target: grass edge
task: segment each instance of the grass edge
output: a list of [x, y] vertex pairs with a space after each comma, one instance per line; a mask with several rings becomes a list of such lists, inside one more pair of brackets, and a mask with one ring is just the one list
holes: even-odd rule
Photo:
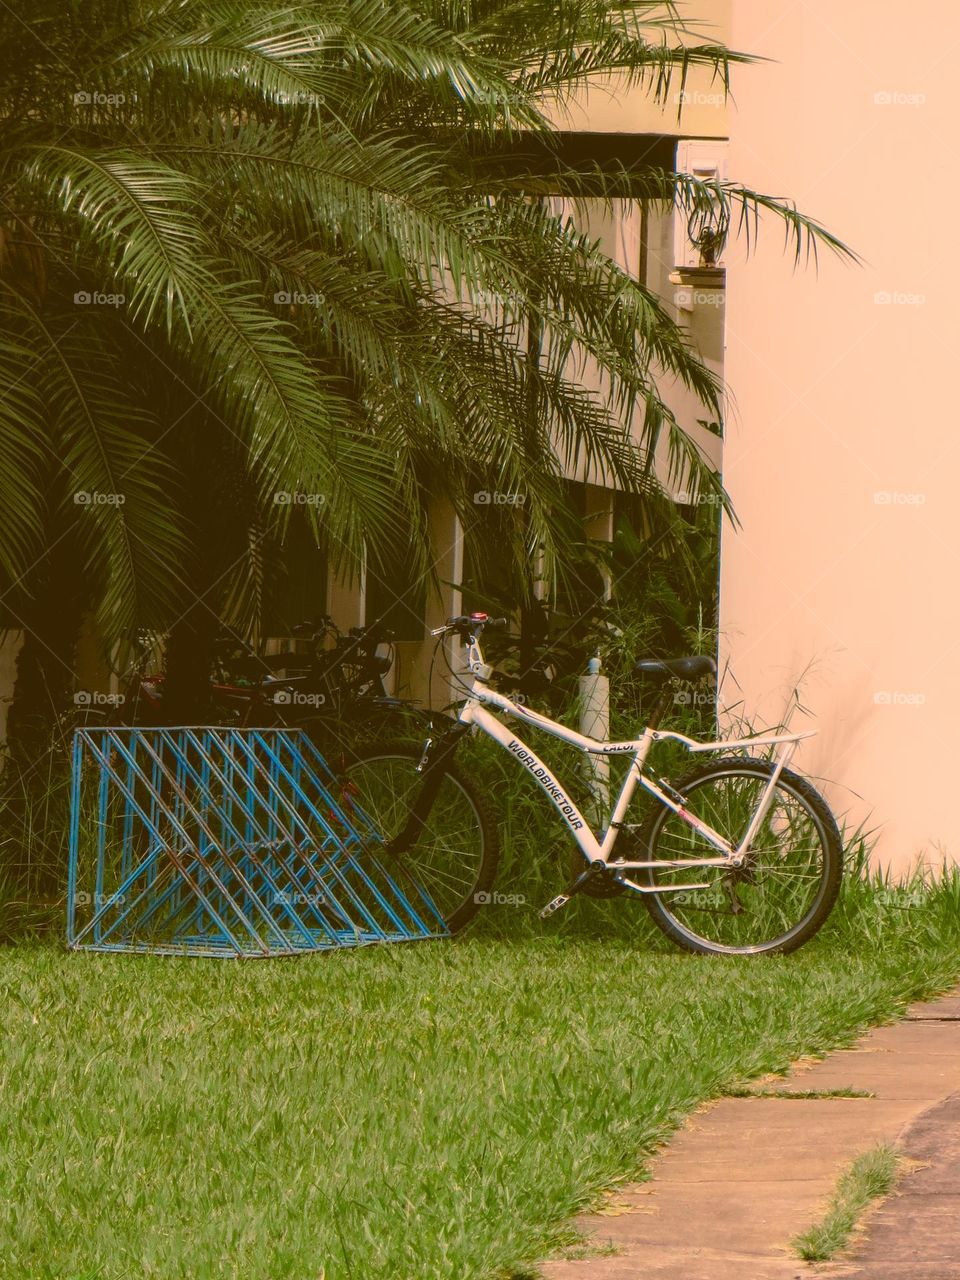
[[882, 1142], [856, 1156], [839, 1177], [830, 1206], [821, 1220], [793, 1238], [790, 1245], [803, 1261], [814, 1262], [829, 1261], [845, 1248], [869, 1208], [892, 1192], [905, 1166], [905, 1162], [899, 1150], [892, 1143]]

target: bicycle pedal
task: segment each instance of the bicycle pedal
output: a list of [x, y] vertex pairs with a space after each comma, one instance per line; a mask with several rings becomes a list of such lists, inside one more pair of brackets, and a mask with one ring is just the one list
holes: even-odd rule
[[566, 894], [559, 894], [546, 905], [539, 913], [539, 918], [545, 919], [553, 914], [570, 901], [570, 896]]

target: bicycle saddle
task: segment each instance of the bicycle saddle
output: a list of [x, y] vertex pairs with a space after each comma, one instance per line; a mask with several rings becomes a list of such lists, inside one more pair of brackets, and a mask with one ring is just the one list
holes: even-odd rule
[[716, 672], [716, 664], [713, 658], [707, 655], [695, 655], [670, 659], [637, 659], [634, 668], [634, 672], [664, 679], [671, 678], [694, 680]]

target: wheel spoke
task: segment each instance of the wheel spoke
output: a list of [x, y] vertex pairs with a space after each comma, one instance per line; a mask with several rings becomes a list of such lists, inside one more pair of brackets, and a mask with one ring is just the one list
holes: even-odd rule
[[[710, 887], [663, 894], [649, 903], [655, 919], [673, 938], [694, 950], [733, 951], [773, 950], [788, 947], [815, 920], [822, 920], [824, 896], [839, 874], [833, 818], [828, 823], [785, 773], [779, 780], [770, 805], [740, 868], [666, 867], [651, 870], [649, 883], [667, 886], [706, 884]], [[769, 783], [769, 767], [756, 761], [708, 768], [681, 787], [687, 797], [686, 808], [738, 848]], [[716, 856], [716, 850], [678, 814], [664, 809], [652, 827], [647, 857], [664, 861], [692, 862]]]
[[[448, 922], [473, 904], [484, 860], [484, 837], [480, 818], [468, 791], [448, 772], [442, 779], [434, 804], [411, 846], [397, 856], [397, 866], [419, 883], [429, 896], [442, 918]], [[424, 785], [424, 776], [416, 771], [420, 753], [384, 754], [359, 759], [344, 770], [347, 801], [365, 816], [387, 844], [406, 828], [414, 801]]]

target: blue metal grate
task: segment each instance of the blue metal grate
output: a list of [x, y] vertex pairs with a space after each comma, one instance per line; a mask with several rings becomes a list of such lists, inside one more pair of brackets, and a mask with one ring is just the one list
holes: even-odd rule
[[90, 728], [76, 731], [73, 750], [67, 941], [72, 949], [243, 957], [286, 955], [375, 943], [447, 936], [445, 924], [425, 889], [389, 857], [380, 834], [335, 778], [307, 736], [298, 730], [273, 729], [173, 728], [162, 729]]

